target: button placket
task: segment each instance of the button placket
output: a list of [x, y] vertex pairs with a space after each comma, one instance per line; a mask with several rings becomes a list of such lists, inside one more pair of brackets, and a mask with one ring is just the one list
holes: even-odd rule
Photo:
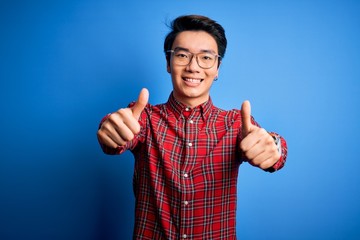
[[[188, 214], [188, 212], [190, 209], [186, 207], [189, 205], [189, 201], [185, 199], [188, 199], [187, 193], [187, 184], [190, 179], [190, 174], [187, 172], [183, 172], [182, 177], [183, 177], [183, 181], [185, 185], [185, 190], [182, 197], [182, 206], [183, 204], [182, 213], [182, 220], [184, 221], [183, 224], [185, 225], [189, 224], [187, 222], [189, 217]], [[181, 235], [181, 239], [188, 239], [189, 236], [185, 233], [187, 232], [187, 228], [185, 226], [184, 229], [182, 229], [183, 234]]]
[[184, 110], [184, 115], [187, 115], [184, 128], [185, 134], [185, 142], [184, 142], [186, 150], [185, 158], [182, 165], [182, 180], [183, 190], [181, 198], [181, 211], [182, 217], [181, 226], [183, 227], [181, 230], [181, 239], [190, 239], [188, 233], [188, 227], [192, 224], [192, 220], [191, 205], [193, 189], [193, 182], [192, 178], [191, 171], [195, 162], [194, 155], [196, 140], [196, 132], [197, 134], [196, 125], [196, 109], [192, 109], [187, 106]]

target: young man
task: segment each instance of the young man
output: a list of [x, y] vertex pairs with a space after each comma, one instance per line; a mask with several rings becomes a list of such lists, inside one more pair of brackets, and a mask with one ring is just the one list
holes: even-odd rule
[[134, 239], [236, 239], [236, 229], [235, 225], [236, 215], [237, 183], [238, 169], [243, 160], [266, 171], [273, 172], [282, 168], [286, 160], [287, 148], [285, 140], [276, 133], [270, 133], [260, 127], [251, 116], [250, 103], [246, 100], [242, 105], [242, 109], [226, 111], [214, 106], [209, 94], [212, 83], [217, 78], [221, 60], [224, 56], [227, 42], [224, 30], [218, 23], [206, 17], [194, 15], [177, 17], [172, 23], [172, 30], [165, 39], [164, 47], [167, 63], [167, 70], [171, 75], [173, 90], [167, 102], [163, 104], [155, 105], [148, 104], [149, 92], [143, 88], [136, 102], [105, 117], [101, 122], [98, 132], [98, 138], [104, 152], [108, 154], [120, 154], [127, 150], [131, 150], [135, 157], [134, 176], [134, 192], [136, 200], [136, 209]]

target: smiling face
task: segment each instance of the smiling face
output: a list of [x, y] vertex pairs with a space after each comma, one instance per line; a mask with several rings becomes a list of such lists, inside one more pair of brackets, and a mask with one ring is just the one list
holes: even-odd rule
[[[177, 100], [190, 107], [194, 107], [206, 102], [209, 98], [209, 94], [211, 86], [214, 80], [218, 75], [218, 63], [219, 59], [217, 59], [213, 67], [206, 69], [201, 68], [198, 64], [195, 55], [189, 64], [185, 66], [174, 64], [174, 60], [172, 56], [166, 70], [171, 74], [173, 89], [174, 96]], [[215, 39], [209, 34], [204, 31], [183, 31], [177, 35], [173, 43], [172, 49], [182, 49], [195, 54], [205, 52], [210, 52], [216, 55], [218, 54], [218, 48]]]

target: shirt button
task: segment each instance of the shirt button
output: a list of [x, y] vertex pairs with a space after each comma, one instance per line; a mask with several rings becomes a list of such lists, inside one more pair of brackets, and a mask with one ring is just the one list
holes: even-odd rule
[[190, 111], [190, 109], [191, 108], [187, 107], [186, 106], [185, 111]]
[[190, 176], [186, 173], [185, 172], [183, 176], [186, 178]]
[[184, 201], [184, 205], [186, 206], [190, 203], [188, 201]]
[[190, 146], [191, 148], [192, 144], [191, 142], [187, 144], [189, 145], [187, 146]]
[[183, 239], [186, 239], [187, 237], [186, 233], [185, 235], [184, 233], [182, 236]]
[[193, 124], [193, 120], [189, 120], [189, 123], [192, 124]]

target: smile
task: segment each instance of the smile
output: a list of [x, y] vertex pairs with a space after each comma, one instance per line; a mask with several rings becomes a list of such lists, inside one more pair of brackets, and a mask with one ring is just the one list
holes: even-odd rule
[[184, 76], [183, 80], [187, 82], [195, 83], [199, 83], [203, 81], [203, 79], [195, 78], [185, 78]]

